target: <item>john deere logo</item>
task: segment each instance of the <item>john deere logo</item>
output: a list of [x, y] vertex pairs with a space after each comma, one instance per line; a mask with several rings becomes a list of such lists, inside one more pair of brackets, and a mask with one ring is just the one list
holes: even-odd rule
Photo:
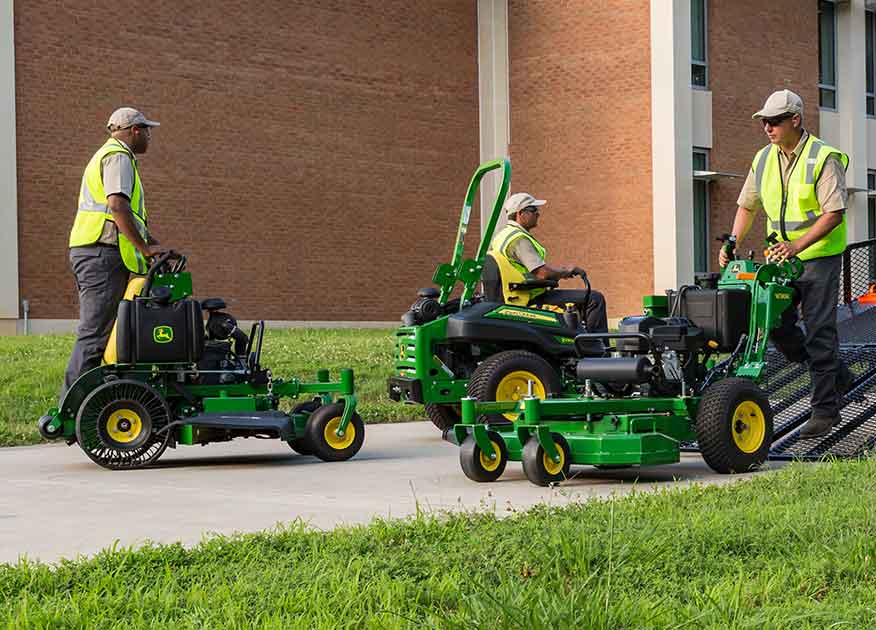
[[173, 329], [169, 326], [158, 326], [153, 329], [153, 338], [156, 343], [168, 343], [172, 342], [174, 337], [173, 333]]
[[775, 295], [776, 299], [785, 300], [790, 300], [793, 296], [789, 293], [775, 293]]

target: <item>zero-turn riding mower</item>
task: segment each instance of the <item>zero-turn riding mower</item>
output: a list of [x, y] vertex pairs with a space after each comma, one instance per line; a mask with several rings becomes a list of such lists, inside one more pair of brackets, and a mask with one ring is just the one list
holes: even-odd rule
[[[396, 332], [394, 372], [388, 383], [389, 398], [406, 403], [424, 403], [428, 416], [439, 429], [448, 431], [461, 420], [460, 400], [469, 394], [483, 400], [519, 400], [531, 390], [533, 395], [543, 398], [576, 393], [574, 374], [576, 362], [575, 337], [585, 331], [579, 309], [570, 307], [561, 312], [527, 307], [527, 290], [557, 287], [557, 281], [520, 278], [507, 279], [508, 274], [488, 252], [510, 181], [511, 169], [509, 160], [496, 160], [480, 165], [472, 177], [462, 209], [451, 263], [439, 265], [433, 277], [434, 288], [421, 289], [416, 300], [402, 319], [403, 324]], [[502, 168], [502, 181], [474, 259], [463, 259], [464, 244], [472, 208], [480, 182], [488, 172]], [[457, 281], [462, 285], [461, 295], [451, 298]], [[476, 284], [483, 282], [483, 292], [475, 294]], [[602, 343], [595, 342], [596, 352], [603, 354]], [[585, 274], [581, 278], [589, 289]]]
[[[300, 454], [311, 454], [325, 461], [341, 461], [354, 457], [364, 442], [364, 425], [356, 410], [353, 370], [341, 369], [339, 382], [330, 382], [328, 370], [318, 370], [315, 383], [278, 379], [260, 363], [265, 327], [263, 320], [254, 324], [249, 335], [240, 330], [221, 299], [192, 300], [192, 275], [185, 270], [186, 257], [168, 251], [153, 263], [145, 277], [132, 278], [120, 307], [104, 359], [104, 364], [81, 375], [56, 407], [38, 421], [43, 438], [77, 443], [95, 463], [110, 469], [134, 469], [153, 464], [168, 447], [232, 440], [236, 437], [279, 438]], [[302, 396], [314, 396], [285, 413], [278, 408], [281, 398], [297, 399]]]

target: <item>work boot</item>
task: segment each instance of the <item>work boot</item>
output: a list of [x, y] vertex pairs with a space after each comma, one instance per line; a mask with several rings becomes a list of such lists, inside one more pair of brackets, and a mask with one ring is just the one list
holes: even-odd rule
[[841, 419], [838, 413], [832, 416], [828, 415], [817, 415], [813, 413], [809, 420], [804, 424], [800, 431], [799, 435], [801, 439], [809, 439], [824, 436], [829, 434], [834, 426], [840, 423]]

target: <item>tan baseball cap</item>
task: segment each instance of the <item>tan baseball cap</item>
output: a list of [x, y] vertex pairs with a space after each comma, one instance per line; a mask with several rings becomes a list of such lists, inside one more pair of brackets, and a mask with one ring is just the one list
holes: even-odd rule
[[800, 96], [790, 90], [784, 89], [772, 93], [767, 99], [762, 109], [751, 116], [753, 119], [770, 118], [787, 114], [803, 114], [803, 102]]
[[130, 107], [121, 107], [114, 111], [111, 115], [107, 124], [107, 128], [110, 132], [135, 126], [142, 126], [155, 127], [160, 126], [160, 122], [148, 120], [140, 111]]
[[546, 200], [540, 200], [525, 192], [520, 192], [512, 195], [507, 198], [503, 206], [504, 211], [509, 215], [517, 212], [529, 206], [542, 206], [546, 204]]

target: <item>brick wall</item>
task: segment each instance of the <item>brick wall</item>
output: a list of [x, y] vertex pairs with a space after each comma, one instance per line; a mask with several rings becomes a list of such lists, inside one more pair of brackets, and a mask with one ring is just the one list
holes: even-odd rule
[[435, 265], [448, 259], [465, 187], [478, 161], [476, 5], [468, 0], [419, 1], [367, 0], [180, 3], [160, 0], [148, 4], [99, 0], [89, 3], [15, 3], [15, 22], [21, 298], [30, 300], [32, 318], [77, 318], [75, 289], [65, 255], [82, 169], [104, 139], [103, 127], [110, 112], [122, 104], [136, 105], [162, 124], [141, 164], [152, 228], [162, 242], [188, 253], [198, 296], [224, 296], [239, 317], [290, 320], [396, 320], [414, 298], [416, 287], [428, 285]]
[[[568, 0], [509, 0], [512, 190], [525, 190], [549, 201], [535, 234], [548, 248], [549, 263], [585, 266], [595, 287], [605, 292], [611, 317], [641, 312], [641, 296], [651, 292], [653, 282], [651, 184], [650, 10], [648, 0], [588, 0], [584, 11], [580, 2]], [[579, 288], [578, 279], [562, 282], [565, 288]]]
[[[757, 150], [769, 143], [759, 122], [751, 120], [751, 115], [761, 108], [767, 96], [775, 90], [787, 88], [799, 94], [804, 100], [804, 128], [818, 134], [818, 41], [817, 2], [801, 2], [797, 0], [781, 0], [765, 4], [756, 0], [737, 0], [733, 2], [709, 1], [708, 23], [709, 27], [708, 48], [710, 81], [713, 103], [713, 145], [710, 165], [712, 169], [746, 175]], [[743, 181], [733, 179], [711, 183], [711, 238], [731, 230]], [[742, 254], [753, 248], [761, 260], [765, 232], [763, 212], [758, 218], [748, 237], [739, 247]], [[711, 264], [716, 267], [719, 244], [712, 239]]]

